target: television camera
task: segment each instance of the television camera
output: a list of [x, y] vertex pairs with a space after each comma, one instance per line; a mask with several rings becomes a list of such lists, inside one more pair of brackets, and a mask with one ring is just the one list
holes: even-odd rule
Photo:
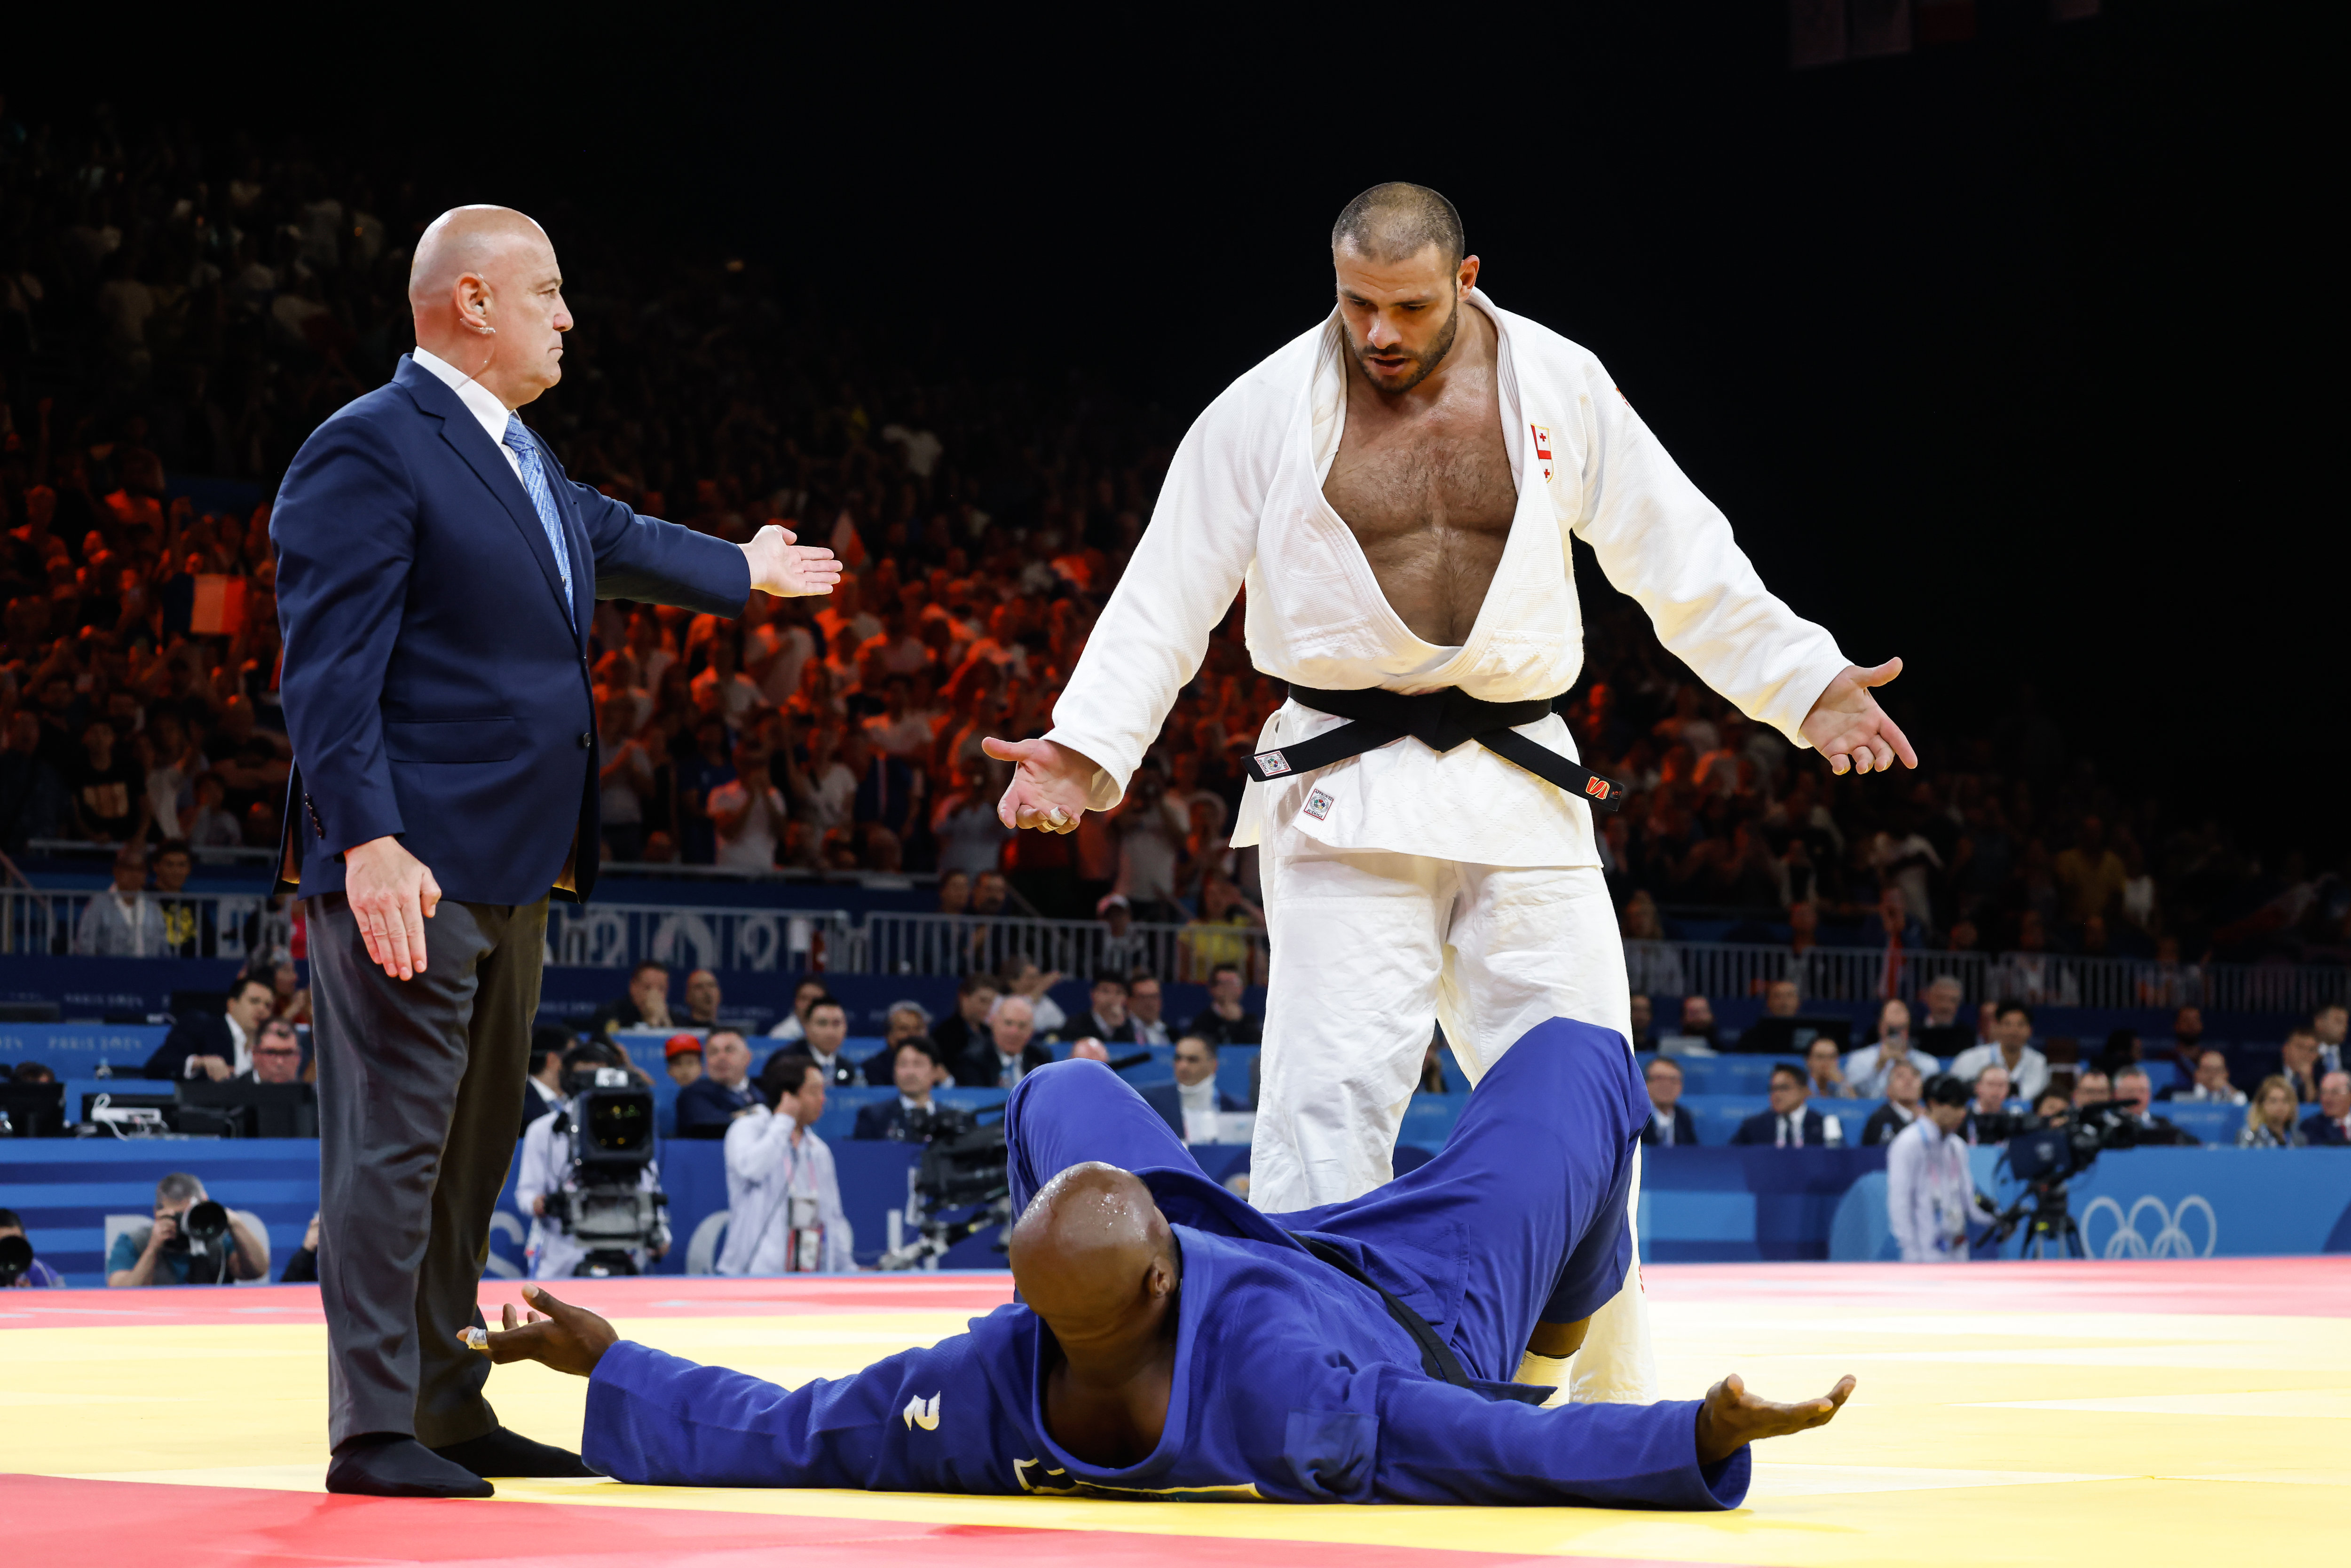
[[617, 1066], [582, 1066], [566, 1072], [562, 1086], [572, 1101], [555, 1134], [569, 1138], [570, 1176], [560, 1190], [548, 1194], [545, 1220], [568, 1234], [587, 1251], [572, 1274], [597, 1278], [639, 1273], [638, 1253], [667, 1248], [666, 1194], [646, 1188], [643, 1178], [655, 1157], [655, 1109], [653, 1096]]

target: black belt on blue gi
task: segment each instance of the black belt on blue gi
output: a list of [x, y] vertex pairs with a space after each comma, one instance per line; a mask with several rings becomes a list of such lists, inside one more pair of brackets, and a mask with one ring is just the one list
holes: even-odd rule
[[1410, 735], [1441, 754], [1472, 740], [1584, 801], [1595, 810], [1613, 810], [1621, 806], [1625, 787], [1516, 732], [1518, 727], [1536, 722], [1552, 712], [1551, 698], [1499, 704], [1471, 697], [1456, 687], [1409, 695], [1384, 689], [1320, 690], [1291, 685], [1290, 697], [1305, 706], [1353, 721], [1306, 740], [1254, 755], [1248, 765], [1250, 776], [1261, 783], [1305, 772], [1354, 757]]
[[1432, 1325], [1348, 1259], [1344, 1252], [1330, 1243], [1305, 1233], [1290, 1233], [1309, 1253], [1377, 1294], [1391, 1317], [1411, 1335], [1420, 1349], [1423, 1369], [1432, 1378], [1480, 1393], [1487, 1397], [1541, 1405], [1553, 1390], [1547, 1387], [1487, 1382], [1472, 1378], [1451, 1346], [1437, 1334]]

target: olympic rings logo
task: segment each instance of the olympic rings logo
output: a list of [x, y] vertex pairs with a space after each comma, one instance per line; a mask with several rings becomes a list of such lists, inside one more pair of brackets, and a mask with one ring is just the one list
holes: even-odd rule
[[[2116, 1199], [2101, 1195], [2084, 1208], [2080, 1223], [2085, 1250], [2092, 1256], [2111, 1259], [2148, 1259], [2208, 1257], [2213, 1255], [2218, 1240], [2218, 1220], [2210, 1205], [2202, 1197], [2193, 1194], [2181, 1197], [2176, 1210], [2168, 1209], [2157, 1197], [2142, 1196], [2126, 1212]], [[2116, 1229], [2101, 1249], [2089, 1239], [2093, 1224], [2101, 1210], [2110, 1211]], [[2183, 1226], [2192, 1208], [2202, 1212], [2205, 1233], [2200, 1253]], [[2151, 1239], [2140, 1230], [2141, 1215], [2151, 1211], [2155, 1220], [2155, 1234]]]

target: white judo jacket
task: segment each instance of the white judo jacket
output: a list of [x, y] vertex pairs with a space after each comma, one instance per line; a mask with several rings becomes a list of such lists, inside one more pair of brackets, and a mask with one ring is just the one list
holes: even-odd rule
[[[1610, 580], [1646, 609], [1664, 644], [1747, 715], [1805, 746], [1798, 727], [1827, 684], [1849, 663], [1825, 630], [1799, 617], [1764, 588], [1724, 517], [1675, 465], [1589, 351], [1472, 290], [1470, 299], [1499, 329], [1498, 392], [1520, 502], [1493, 584], [1464, 645], [1429, 645], [1408, 630], [1387, 601], [1355, 537], [1322, 494], [1344, 427], [1347, 347], [1338, 311], [1240, 377], [1197, 419], [1176, 454], [1149, 527], [1056, 706], [1050, 738], [1095, 760], [1089, 806], [1113, 807], [1239, 590], [1247, 585], [1246, 638], [1256, 668], [1289, 683], [1321, 689], [1386, 688], [1409, 694], [1452, 686], [1495, 703], [1556, 696], [1574, 685], [1583, 652], [1569, 536], [1584, 538]], [[1442, 756], [1409, 738], [1274, 785], [1248, 784], [1232, 843], [1253, 844], [1284, 820], [1332, 849], [1385, 851], [1492, 865], [1584, 867], [1600, 864], [1588, 806], [1474, 742]], [[1290, 702], [1267, 722], [1258, 750], [1296, 743], [1344, 722]], [[1520, 732], [1573, 758], [1577, 754], [1564, 722], [1553, 714]]]

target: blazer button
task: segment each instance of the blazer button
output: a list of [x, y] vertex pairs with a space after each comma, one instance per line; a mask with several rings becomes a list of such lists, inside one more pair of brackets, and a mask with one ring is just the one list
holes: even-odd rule
[[583, 749], [590, 749], [592, 746], [592, 734], [589, 732], [581, 732], [578, 738], [579, 747]]

